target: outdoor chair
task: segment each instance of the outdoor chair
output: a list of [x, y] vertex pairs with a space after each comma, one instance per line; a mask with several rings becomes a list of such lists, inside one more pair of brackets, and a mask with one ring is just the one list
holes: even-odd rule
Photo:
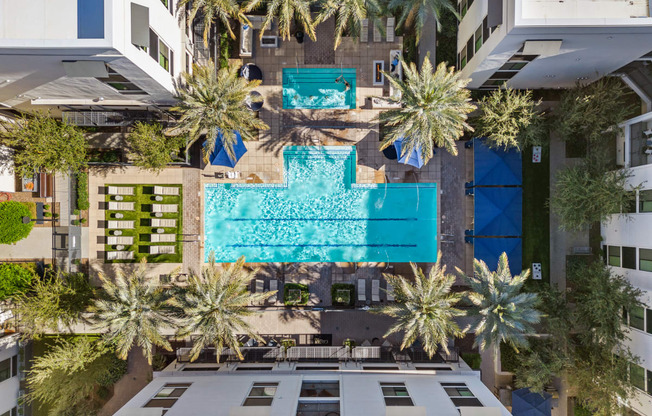
[[253, 293], [262, 293], [264, 290], [264, 281], [259, 279], [256, 279], [255, 282], [255, 292]]
[[366, 300], [366, 280], [364, 279], [358, 279], [358, 288], [357, 286], [358, 292], [358, 301], [365, 302]]
[[176, 227], [176, 219], [165, 219], [153, 218], [155, 219], [151, 219], [151, 226], [154, 227], [165, 227], [172, 228]]
[[161, 246], [155, 245], [153, 246], [149, 246], [149, 254], [155, 255], [160, 254], [175, 254], [176, 248], [176, 246], [171, 245], [165, 246]]
[[380, 280], [378, 279], [373, 279], [372, 282], [372, 302], [380, 302]]
[[154, 189], [154, 194], [156, 195], [177, 196], [179, 195], [180, 188], [178, 187], [166, 186], [155, 186]]
[[367, 19], [362, 19], [361, 25], [360, 42], [365, 43], [369, 42], [368, 41], [368, 30], [369, 20]]
[[176, 242], [176, 234], [151, 234], [150, 237], [150, 241], [154, 243], [171, 242]]
[[135, 202], [119, 202], [112, 201], [108, 202], [108, 209], [111, 210], [134, 211]]
[[[273, 292], [278, 290], [278, 280], [274, 279], [270, 280], [270, 291], [272, 291]], [[277, 293], [275, 293], [268, 299], [270, 303], [275, 304], [277, 301]]]
[[133, 241], [134, 237], [132, 236], [111, 236], [107, 237], [107, 244], [110, 245], [133, 245]]
[[382, 36], [380, 30], [378, 26], [374, 24], [373, 27], [373, 42], [381, 42], [382, 40]]
[[178, 211], [178, 204], [153, 204], [152, 207], [152, 212], [157, 213], [177, 213]]
[[134, 229], [134, 221], [132, 220], [119, 220], [121, 221], [114, 220], [110, 220], [112, 221], [108, 221], [108, 227], [106, 228], [113, 229]]
[[111, 195], [134, 195], [134, 187], [116, 186], [108, 186], [108, 194]]
[[392, 302], [396, 299], [395, 298], [393, 294], [393, 286], [389, 283], [387, 283], [386, 294], [386, 298], [388, 302]]
[[106, 253], [106, 259], [109, 260], [133, 260], [134, 258], [134, 252], [132, 251], [128, 252], [124, 251], [111, 251]]
[[389, 17], [387, 18], [386, 27], [386, 41], [389, 42], [394, 42], [395, 40], [395, 18], [393, 17]]

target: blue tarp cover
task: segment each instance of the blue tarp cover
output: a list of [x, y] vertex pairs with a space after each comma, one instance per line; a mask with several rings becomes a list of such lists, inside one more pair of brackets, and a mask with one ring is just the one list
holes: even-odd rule
[[474, 238], [473, 244], [474, 248], [474, 259], [482, 260], [486, 263], [490, 270], [496, 271], [499, 257], [503, 252], [507, 253], [511, 274], [520, 274], [522, 270], [522, 242], [521, 238]]
[[474, 235], [479, 236], [522, 236], [522, 188], [518, 187], [507, 188], [480, 188], [476, 187], [474, 190]]
[[394, 146], [399, 159], [397, 160], [401, 163], [413, 166], [420, 168], [424, 165], [424, 163], [420, 147], [416, 147], [410, 154], [406, 154], [401, 157], [402, 151], [402, 145], [403, 137], [394, 142]]
[[551, 416], [551, 395], [544, 392], [543, 395], [531, 392], [528, 388], [522, 388], [524, 389], [515, 390], [512, 395], [512, 412], [513, 416]]
[[240, 134], [237, 130], [235, 133], [237, 140], [233, 150], [237, 159], [232, 160], [224, 148], [222, 141], [222, 132], [218, 133], [216, 138], [214, 150], [210, 156], [209, 159], [211, 165], [225, 166], [233, 168], [237, 163], [237, 162], [247, 151]]
[[483, 140], [478, 139], [474, 139], [474, 182], [475, 186], [505, 185], [522, 185], [522, 163], [521, 154], [514, 149], [507, 151], [496, 149], [492, 149], [486, 146]]

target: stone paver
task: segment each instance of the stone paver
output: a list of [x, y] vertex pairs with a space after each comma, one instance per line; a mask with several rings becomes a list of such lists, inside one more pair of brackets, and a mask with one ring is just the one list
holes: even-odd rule
[[10, 260], [27, 259], [51, 259], [53, 255], [52, 246], [53, 240], [52, 231], [52, 227], [34, 227], [28, 237], [13, 244], [0, 245], [0, 259]]
[[110, 416], [114, 414], [148, 384], [152, 376], [152, 370], [145, 357], [144, 357], [140, 348], [135, 347], [129, 352], [128, 359], [128, 372], [114, 386], [114, 394], [98, 413], [98, 416]]

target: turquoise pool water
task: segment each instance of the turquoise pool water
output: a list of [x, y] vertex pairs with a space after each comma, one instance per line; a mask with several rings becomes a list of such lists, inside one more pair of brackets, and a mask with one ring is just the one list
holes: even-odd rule
[[310, 146], [291, 146], [284, 148], [285, 184], [205, 184], [204, 212], [206, 260], [213, 249], [219, 262], [230, 262], [245, 254], [248, 262], [358, 262], [362, 261], [379, 262], [435, 262], [437, 256], [436, 213], [437, 184], [355, 184], [356, 155], [355, 146], [318, 147]]
[[[283, 73], [283, 108], [288, 109], [356, 109], [356, 70], [352, 68], [341, 69], [333, 68], [284, 68]], [[350, 83], [350, 87], [347, 91], [343, 82], [338, 83], [334, 81], [341, 76]]]

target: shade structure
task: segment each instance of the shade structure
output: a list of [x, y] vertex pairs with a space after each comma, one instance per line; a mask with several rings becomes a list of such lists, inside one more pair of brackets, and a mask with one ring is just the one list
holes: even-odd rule
[[257, 66], [253, 64], [246, 64], [241, 67], [239, 72], [240, 76], [250, 81], [255, 80], [263, 80], [263, 75], [261, 69]]
[[515, 390], [512, 394], [512, 414], [515, 416], [551, 416], [551, 402], [552, 396], [545, 392], [542, 394], [532, 392], [527, 388]]
[[496, 271], [499, 257], [503, 252], [507, 253], [511, 274], [520, 274], [522, 270], [522, 238], [474, 238], [473, 244], [474, 250], [474, 258], [485, 262], [491, 271]]
[[235, 167], [238, 161], [247, 151], [239, 132], [235, 131], [237, 141], [233, 149], [235, 156], [235, 160], [231, 159], [223, 145], [222, 137], [223, 137], [221, 132], [219, 132], [215, 140], [215, 147], [209, 158], [210, 164], [213, 165], [220, 166]]
[[492, 188], [476, 187], [474, 191], [474, 236], [522, 236], [522, 188], [518, 187], [498, 187]]
[[408, 154], [402, 155], [402, 143], [404, 139], [400, 138], [394, 142], [394, 146], [396, 150], [398, 157], [398, 162], [420, 168], [424, 165], [424, 161], [422, 156], [420, 147], [417, 146], [413, 151]]
[[522, 160], [521, 155], [517, 150], [513, 149], [507, 151], [500, 149], [492, 149], [485, 145], [484, 140], [475, 138], [473, 146], [474, 150], [474, 180], [475, 186], [501, 186], [522, 185]]

